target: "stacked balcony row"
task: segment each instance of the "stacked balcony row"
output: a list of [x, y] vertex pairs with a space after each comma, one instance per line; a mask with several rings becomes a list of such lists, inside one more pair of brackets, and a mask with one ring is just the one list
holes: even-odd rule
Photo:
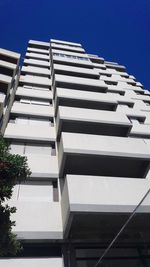
[[18, 81], [19, 70], [19, 66], [20, 54], [10, 51], [4, 49], [0, 49], [0, 122], [1, 134], [5, 134], [4, 133], [9, 117], [10, 110], [12, 105], [17, 85]]
[[[79, 55], [73, 50], [68, 52], [62, 47], [51, 45], [52, 75], [52, 87], [55, 104], [56, 132], [58, 146], [59, 176], [64, 182], [62, 185], [62, 197], [61, 202], [64, 234], [65, 238], [84, 239], [102, 238], [102, 235], [107, 237], [107, 232], [116, 229], [122, 226], [122, 222], [126, 219], [147, 191], [149, 184], [150, 152], [150, 144], [149, 140], [150, 136], [149, 109], [148, 105], [150, 98], [143, 88], [142, 84], [136, 81], [135, 77], [126, 73], [125, 67], [115, 63], [105, 61], [97, 56], [89, 55], [84, 53]], [[149, 212], [149, 199], [140, 212], [146, 212], [142, 219], [144, 221]], [[101, 221], [103, 226], [108, 225], [105, 230], [101, 225]], [[109, 219], [112, 223], [112, 226], [108, 223]], [[128, 199], [125, 198], [129, 195]]]

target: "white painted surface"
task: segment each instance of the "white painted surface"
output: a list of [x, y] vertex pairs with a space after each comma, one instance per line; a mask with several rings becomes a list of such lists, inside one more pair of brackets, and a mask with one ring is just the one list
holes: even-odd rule
[[112, 136], [101, 136], [85, 134], [81, 134], [67, 133], [63, 132], [61, 136], [61, 141], [63, 145], [63, 151], [69, 153], [81, 154], [80, 153], [84, 154], [103, 155], [128, 157], [145, 158], [150, 159], [150, 155], [148, 147], [145, 143], [143, 139], [133, 138], [120, 137]]
[[12, 113], [19, 114], [31, 115], [40, 116], [49, 117], [53, 117], [54, 113], [54, 111], [53, 107], [47, 106], [37, 105], [39, 106], [35, 105], [30, 104], [32, 105], [30, 105], [17, 102], [14, 102], [14, 103], [11, 110]]
[[81, 108], [64, 107], [60, 106], [58, 112], [58, 116], [60, 119], [78, 121], [88, 122], [105, 123], [112, 124], [127, 125], [131, 125], [130, 121], [129, 120], [126, 116], [125, 114], [117, 112], [109, 111], [94, 110]]
[[54, 127], [43, 125], [41, 128], [40, 124], [38, 125], [26, 125], [22, 124], [8, 123], [5, 133], [5, 138], [21, 139], [32, 140], [51, 141], [55, 141], [56, 137], [55, 136], [55, 131]]
[[64, 267], [62, 258], [4, 258], [6, 259], [2, 258], [4, 259], [0, 259], [0, 266], [3, 267]]

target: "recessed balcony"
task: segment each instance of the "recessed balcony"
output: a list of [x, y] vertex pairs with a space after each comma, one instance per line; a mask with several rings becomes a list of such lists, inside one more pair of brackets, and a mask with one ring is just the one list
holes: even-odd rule
[[32, 84], [32, 85], [34, 84], [48, 86], [50, 87], [51, 85], [51, 79], [45, 77], [41, 77], [32, 75], [21, 75], [19, 81], [21, 83], [26, 84], [24, 83], [28, 84]]
[[47, 68], [42, 68], [30, 66], [23, 66], [21, 70], [21, 72], [27, 74], [27, 73], [31, 75], [36, 75], [38, 76], [43, 75], [43, 77], [45, 76], [47, 76], [45, 77], [50, 76], [50, 70]]
[[127, 136], [130, 130], [132, 124], [126, 116], [125, 114], [111, 111], [105, 111], [86, 109], [80, 108], [62, 107], [60, 106], [57, 113], [56, 126], [58, 139], [60, 136], [61, 132], [65, 132], [82, 133], [99, 135], [116, 136]]
[[25, 57], [24, 61], [24, 65], [25, 65], [29, 66], [27, 65], [36, 66], [45, 67], [43, 68], [48, 67], [49, 68], [50, 67], [50, 63], [42, 60], [28, 58], [27, 60]]
[[11, 84], [12, 79], [13, 78], [7, 75], [1, 74], [0, 75], [0, 92], [7, 94], [8, 94], [9, 89]]
[[108, 136], [103, 136], [84, 134], [70, 133], [62, 132], [60, 141], [59, 146], [59, 167], [60, 177], [65, 177], [66, 174], [90, 175], [111, 176], [127, 177], [138, 178], [145, 178], [147, 173], [149, 169], [150, 161], [150, 151], [148, 146], [143, 139], [129, 138], [124, 137]]
[[[61, 202], [64, 234], [66, 238], [69, 237], [76, 239], [97, 239], [102, 241], [106, 241], [108, 237], [112, 239], [121, 228], [134, 209], [139, 203], [148, 190], [150, 183], [148, 180], [127, 178], [95, 176], [67, 175], [65, 181], [63, 189]], [[136, 220], [132, 222], [134, 223], [130, 229], [127, 225], [128, 233], [132, 233], [135, 239], [134, 233], [140, 231], [145, 231], [148, 235], [150, 240], [149, 229], [150, 207], [150, 201], [148, 198], [142, 205], [138, 211], [138, 217], [136, 214]]]
[[28, 115], [44, 117], [53, 117], [54, 115], [53, 107], [47, 106], [38, 105], [26, 104], [15, 101], [12, 107], [11, 112], [12, 114], [21, 115], [21, 114]]
[[7, 50], [0, 48], [0, 60], [4, 61], [8, 63], [8, 62], [16, 65], [17, 66], [19, 62], [20, 56], [20, 54], [13, 52], [9, 50]]
[[112, 95], [101, 93], [92, 92], [86, 91], [86, 92], [79, 90], [72, 90], [64, 88], [56, 88], [56, 92], [55, 97], [56, 98], [55, 102], [56, 112], [59, 105], [60, 106], [66, 106], [83, 108], [100, 110], [104, 110], [115, 111], [117, 107], [117, 100]]
[[31, 86], [32, 87], [28, 86], [28, 90], [27, 87], [18, 87], [16, 92], [16, 96], [18, 96], [22, 97], [22, 96], [34, 98], [38, 98], [48, 100], [52, 100], [52, 91], [48, 90], [49, 91], [45, 90], [42, 90], [42, 87], [36, 90]]
[[1, 60], [0, 61], [0, 73], [5, 75], [13, 77], [15, 73], [15, 71], [17, 67], [17, 65], [12, 63]]
[[62, 57], [58, 56], [60, 55], [53, 55], [53, 63], [67, 65], [71, 66], [75, 66], [87, 68], [91, 68], [92, 70], [93, 66], [93, 65], [91, 61], [89, 60], [81, 60], [72, 58]]

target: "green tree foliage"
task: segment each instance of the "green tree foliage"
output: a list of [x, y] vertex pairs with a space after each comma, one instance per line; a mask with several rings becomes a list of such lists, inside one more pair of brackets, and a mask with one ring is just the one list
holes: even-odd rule
[[5, 139], [1, 138], [0, 139], [0, 256], [6, 256], [15, 255], [21, 250], [21, 246], [20, 242], [16, 239], [16, 234], [15, 236], [12, 232], [12, 228], [15, 224], [15, 222], [11, 220], [11, 214], [15, 212], [17, 208], [13, 207], [10, 207], [5, 203], [11, 198], [12, 194], [14, 185], [18, 182], [23, 181], [28, 177], [29, 177], [31, 173], [27, 163], [27, 158], [19, 155], [14, 155], [10, 153], [10, 149], [8, 143], [3, 140]]

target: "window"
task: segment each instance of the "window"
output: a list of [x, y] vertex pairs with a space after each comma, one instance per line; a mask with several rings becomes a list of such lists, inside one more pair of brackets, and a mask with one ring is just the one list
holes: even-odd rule
[[57, 56], [62, 57], [74, 59], [83, 60], [89, 61], [89, 59], [85, 57], [74, 56], [72, 55], [68, 55], [57, 53], [53, 53], [53, 56]]
[[23, 88], [27, 89], [38, 90], [43, 90], [41, 91], [45, 90], [43, 91], [48, 91], [51, 89], [47, 87], [43, 87], [28, 85], [23, 85]]
[[51, 105], [50, 101], [45, 100], [43, 101], [38, 100], [26, 99], [20, 99], [20, 102], [26, 104], [40, 105], [45, 106], [50, 106]]
[[38, 125], [45, 126], [51, 126], [51, 122], [50, 119], [45, 118], [41, 118], [39, 119], [31, 117], [18, 117], [15, 119], [15, 123], [18, 124], [29, 125], [33, 125], [40, 126]]

